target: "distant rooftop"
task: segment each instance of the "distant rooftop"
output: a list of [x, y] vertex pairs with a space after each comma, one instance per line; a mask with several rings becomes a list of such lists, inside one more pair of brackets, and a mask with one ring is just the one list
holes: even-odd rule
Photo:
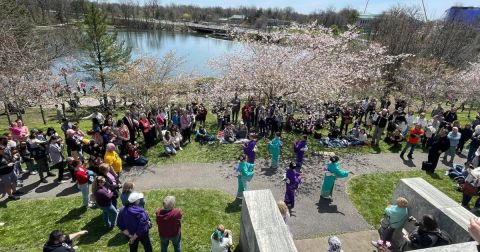
[[445, 21], [448, 22], [459, 22], [472, 25], [475, 24], [479, 24], [480, 22], [480, 7], [464, 7], [454, 6], [445, 11]]
[[359, 17], [357, 18], [362, 19], [373, 19], [377, 17], [379, 15], [377, 14], [365, 13], [363, 14], [359, 14]]

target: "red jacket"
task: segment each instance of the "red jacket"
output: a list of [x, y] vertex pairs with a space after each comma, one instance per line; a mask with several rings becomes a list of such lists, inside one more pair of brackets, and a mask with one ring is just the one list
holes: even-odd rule
[[79, 170], [74, 172], [74, 175], [77, 179], [77, 183], [81, 185], [86, 183], [88, 182], [87, 169], [85, 167], [81, 166], [80, 166]]
[[424, 133], [425, 132], [421, 129], [417, 129], [416, 127], [414, 127], [410, 130], [410, 134], [408, 139], [408, 143], [413, 144], [418, 144], [420, 140], [420, 135], [421, 137]]
[[158, 226], [159, 236], [162, 237], [168, 237], [166, 238], [174, 237], [181, 233], [181, 225], [182, 213], [180, 208], [174, 208], [170, 211], [158, 208], [156, 212], [156, 221]]

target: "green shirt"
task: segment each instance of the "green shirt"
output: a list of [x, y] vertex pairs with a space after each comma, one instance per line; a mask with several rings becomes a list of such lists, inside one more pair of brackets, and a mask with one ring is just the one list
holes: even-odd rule
[[396, 205], [390, 205], [389, 207], [385, 208], [385, 214], [389, 216], [390, 220], [390, 226], [395, 229], [401, 228], [404, 224], [407, 219], [408, 213], [408, 209], [406, 208], [401, 208]]

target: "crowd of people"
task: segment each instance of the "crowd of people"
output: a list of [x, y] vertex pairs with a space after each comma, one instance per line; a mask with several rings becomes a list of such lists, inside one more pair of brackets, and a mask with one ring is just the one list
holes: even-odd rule
[[[440, 104], [432, 111], [431, 119], [427, 119], [424, 111], [415, 116], [404, 101], [398, 101], [393, 111], [387, 100], [383, 99], [378, 107], [376, 99], [366, 99], [343, 107], [331, 102], [312, 106], [297, 107], [295, 103], [278, 101], [267, 104], [250, 99], [242, 106], [239, 98], [235, 97], [227, 106], [216, 105], [212, 111], [217, 117], [219, 128], [217, 134], [209, 134], [205, 125], [208, 109], [202, 104], [192, 103], [183, 107], [173, 104], [164, 109], [149, 110], [138, 104], [131, 104], [122, 119], [114, 120], [112, 113], [103, 114], [96, 110], [81, 120], [91, 120], [92, 128], [84, 130], [64, 117], [60, 118], [63, 136], [50, 127], [44, 132], [38, 129], [30, 130], [20, 119], [10, 125], [10, 132], [0, 137], [0, 174], [3, 193], [13, 200], [18, 199], [21, 194], [16, 188], [22, 186], [21, 176], [38, 174], [42, 183], [48, 183], [47, 177], [54, 176], [52, 169], [58, 170], [56, 183], [65, 183], [68, 176], [78, 187], [83, 197], [83, 207], [97, 207], [102, 210], [105, 227], [111, 229], [117, 226], [128, 237], [131, 251], [136, 251], [140, 242], [146, 251], [152, 251], [149, 230], [153, 224], [144, 209], [145, 201], [143, 194], [135, 192], [131, 182], [121, 183], [120, 179], [124, 163], [134, 166], [146, 166], [148, 161], [141, 153], [141, 149], [147, 149], [162, 143], [165, 155], [174, 155], [190, 142], [192, 137], [201, 144], [207, 144], [218, 140], [224, 144], [243, 143], [243, 154], [239, 157], [237, 198], [241, 199], [255, 173], [255, 163], [258, 137], [271, 137], [266, 145], [271, 157], [271, 168], [278, 169], [283, 144], [282, 132], [295, 132], [302, 135], [292, 146], [295, 161], [291, 162], [285, 174], [285, 197], [277, 204], [286, 223], [295, 204], [296, 191], [302, 181], [302, 168], [310, 134], [317, 139], [323, 138], [319, 130], [328, 127], [328, 139], [344, 138], [366, 145], [378, 146], [382, 137], [388, 143], [399, 147], [406, 141], [400, 153], [402, 160], [408, 151], [407, 158], [413, 159], [414, 149], [421, 145], [428, 153], [428, 160], [423, 163], [422, 169], [433, 173], [443, 152], [444, 163], [453, 163], [455, 156], [469, 146], [466, 166], [472, 168], [470, 174], [480, 173], [474, 169], [480, 165], [480, 115], [470, 124], [460, 125], [455, 108], [445, 111]], [[169, 241], [172, 241], [175, 251], [180, 251], [182, 213], [175, 206], [175, 198], [170, 196], [164, 199], [164, 208], [156, 211], [156, 218], [159, 229], [162, 251], [166, 251]], [[324, 169], [325, 175], [320, 197], [331, 199], [335, 180], [346, 177], [353, 172], [340, 169], [339, 157], [333, 155]], [[232, 245], [231, 232], [219, 224], [211, 236], [212, 251], [223, 251]], [[87, 232], [68, 235], [56, 230], [45, 247], [61, 244], [71, 244], [72, 239]], [[463, 205], [468, 206], [469, 196], [464, 193]], [[143, 135], [143, 147], [137, 142], [139, 134]], [[406, 204], [397, 202], [397, 209]], [[160, 227], [173, 227], [167, 231]], [[388, 231], [386, 236], [381, 239], [389, 240]], [[393, 224], [388, 228], [395, 229], [397, 225]], [[71, 175], [65, 176], [66, 169]], [[119, 197], [123, 207], [118, 204]], [[404, 247], [413, 246], [411, 242]], [[370, 134], [371, 142], [366, 139]], [[475, 204], [480, 206], [480, 200]]]

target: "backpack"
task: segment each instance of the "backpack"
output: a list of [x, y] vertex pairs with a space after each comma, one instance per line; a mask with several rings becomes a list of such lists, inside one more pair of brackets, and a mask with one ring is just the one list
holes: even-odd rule
[[445, 231], [441, 230], [436, 230], [438, 231], [430, 232], [431, 233], [437, 236], [437, 240], [433, 246], [434, 247], [447, 245], [452, 244], [452, 240], [450, 236]]

